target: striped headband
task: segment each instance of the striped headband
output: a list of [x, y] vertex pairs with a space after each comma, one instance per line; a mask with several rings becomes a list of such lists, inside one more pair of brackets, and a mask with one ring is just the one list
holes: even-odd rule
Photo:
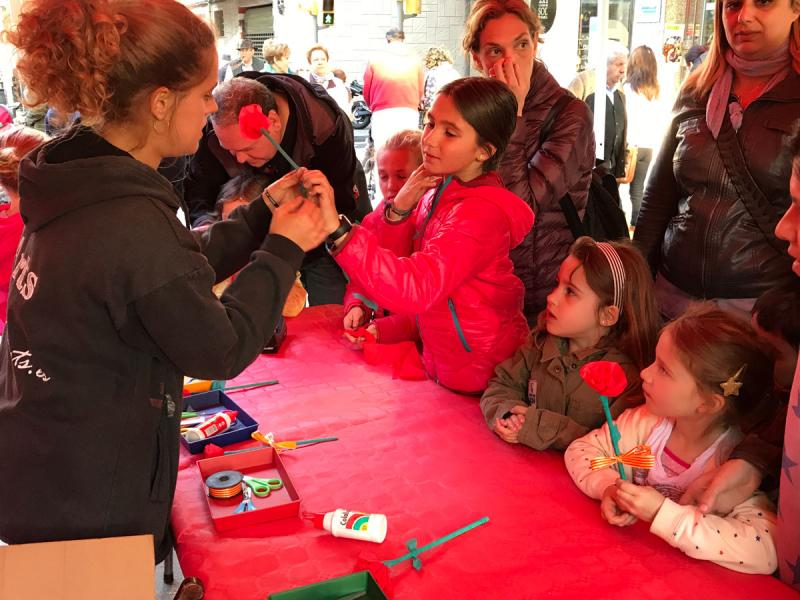
[[604, 242], [596, 242], [595, 246], [603, 253], [609, 264], [612, 275], [614, 288], [613, 303], [621, 313], [623, 306], [623, 297], [625, 278], [625, 271], [623, 263], [619, 254], [615, 248], [610, 243]]

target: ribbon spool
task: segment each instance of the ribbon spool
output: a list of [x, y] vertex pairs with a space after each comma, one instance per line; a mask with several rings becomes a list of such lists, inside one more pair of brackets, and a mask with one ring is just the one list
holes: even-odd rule
[[232, 498], [242, 493], [242, 488], [243, 476], [241, 472], [230, 470], [217, 472], [211, 475], [205, 480], [208, 496], [217, 499], [227, 499]]

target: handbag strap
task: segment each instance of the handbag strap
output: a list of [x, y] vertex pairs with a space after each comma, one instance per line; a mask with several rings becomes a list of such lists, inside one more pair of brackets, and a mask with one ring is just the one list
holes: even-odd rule
[[[557, 100], [548, 112], [540, 127], [539, 138], [539, 147], [540, 149], [550, 135], [555, 121], [562, 111], [568, 105], [574, 100], [580, 101], [571, 94], [567, 93]], [[586, 235], [585, 229], [570, 195], [567, 193], [559, 200], [559, 204], [571, 233], [575, 239], [580, 237]]]
[[770, 245], [781, 255], [786, 255], [788, 248], [788, 243], [778, 239], [775, 235], [774, 231], [782, 215], [776, 213], [775, 207], [771, 205], [753, 177], [748, 168], [738, 137], [733, 128], [727, 109], [716, 143], [726, 171], [740, 199], [748, 212]]

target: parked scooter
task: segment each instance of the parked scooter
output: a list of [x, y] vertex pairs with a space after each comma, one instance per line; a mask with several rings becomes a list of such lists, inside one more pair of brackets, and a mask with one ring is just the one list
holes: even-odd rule
[[371, 112], [366, 103], [363, 97], [363, 84], [357, 80], [353, 80], [349, 85], [352, 98], [351, 103], [351, 113], [353, 117], [353, 127], [360, 130], [369, 127], [371, 120]]

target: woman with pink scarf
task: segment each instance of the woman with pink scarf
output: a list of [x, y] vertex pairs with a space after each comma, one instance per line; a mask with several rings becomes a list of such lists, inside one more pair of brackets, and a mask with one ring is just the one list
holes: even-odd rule
[[748, 314], [757, 296], [792, 276], [785, 243], [775, 238], [774, 227], [790, 203], [789, 182], [792, 165], [784, 150], [785, 141], [800, 113], [800, 0], [740, 0], [716, 0], [714, 40], [704, 64], [689, 76], [676, 103], [675, 114], [645, 192], [634, 238], [647, 258], [656, 276], [657, 294], [663, 316], [674, 319], [693, 299], [712, 299], [725, 308]]

